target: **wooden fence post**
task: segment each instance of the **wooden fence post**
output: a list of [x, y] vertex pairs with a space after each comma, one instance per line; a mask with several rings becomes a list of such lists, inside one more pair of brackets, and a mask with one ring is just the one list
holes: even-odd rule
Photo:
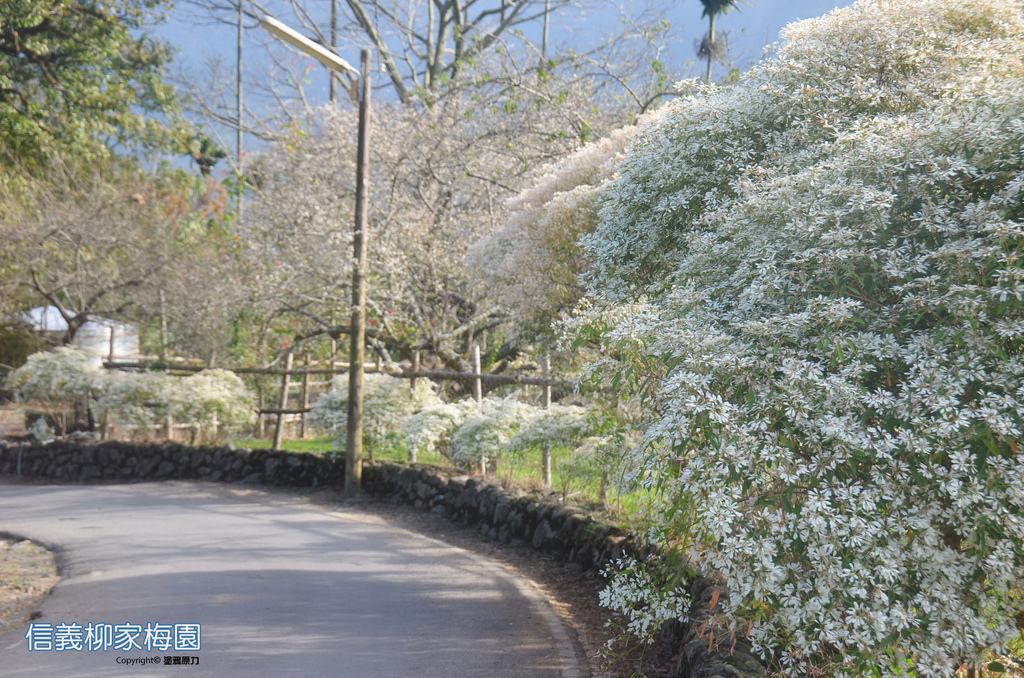
[[[290, 349], [286, 352], [286, 359], [285, 372], [282, 378], [282, 384], [279, 405], [279, 409], [283, 410], [287, 408], [289, 386], [290, 384], [290, 374], [293, 362], [293, 355]], [[280, 450], [283, 438], [284, 418], [284, 413], [281, 412], [277, 414], [274, 437], [272, 449], [276, 451]]]
[[166, 362], [167, 357], [168, 337], [168, 332], [166, 314], [165, 292], [162, 288], [159, 291], [160, 331], [160, 346], [159, 357], [162, 362]]
[[[310, 378], [309, 371], [310, 363], [309, 354], [305, 352], [304, 357], [305, 374], [303, 374], [302, 387], [302, 408], [305, 410], [309, 408], [309, 386]], [[299, 438], [304, 440], [307, 436], [307, 413], [303, 412], [300, 416], [300, 425]]]
[[[412, 356], [412, 370], [414, 373], [420, 371], [420, 353], [418, 350], [414, 350]], [[410, 463], [417, 463], [417, 453], [415, 448], [410, 448]], [[415, 378], [410, 379], [410, 387], [413, 392], [415, 392], [417, 381], [416, 377]]]
[[474, 344], [472, 348], [472, 363], [473, 373], [478, 376], [473, 380], [474, 397], [478, 406], [482, 404], [482, 381], [480, 377], [481, 371], [480, 351], [478, 345]]
[[[550, 488], [552, 477], [552, 464], [551, 447], [549, 441], [544, 441], [542, 448], [542, 480], [545, 487]], [[551, 405], [551, 387], [549, 383], [545, 383], [542, 387], [543, 396], [542, 401], [544, 409], [549, 409]], [[542, 373], [543, 379], [548, 380], [550, 377], [550, 355], [544, 354], [542, 364]]]
[[115, 329], [113, 325], [111, 325], [110, 330], [109, 347], [109, 351], [108, 362], [113, 362], [115, 358]]
[[265, 416], [262, 411], [265, 407], [266, 404], [265, 395], [261, 387], [259, 394], [259, 398], [258, 403], [259, 407], [257, 429], [257, 435], [259, 440], [263, 440], [266, 434]]
[[[472, 347], [471, 356], [473, 373], [478, 376], [473, 380], [474, 397], [479, 409], [482, 404], [482, 381], [479, 375], [481, 374], [481, 366], [479, 346], [475, 343]], [[487, 477], [487, 463], [488, 461], [486, 457], [481, 457], [481, 473], [483, 477]]]

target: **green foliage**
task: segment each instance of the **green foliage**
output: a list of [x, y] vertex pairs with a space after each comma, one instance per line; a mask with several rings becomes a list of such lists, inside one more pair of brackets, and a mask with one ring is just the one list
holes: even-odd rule
[[22, 366], [30, 355], [43, 349], [43, 342], [34, 334], [28, 330], [16, 328], [0, 328], [0, 375], [8, 370], [15, 369]]
[[166, 124], [146, 114], [175, 112], [174, 92], [162, 79], [163, 66], [171, 59], [168, 47], [140, 32], [145, 23], [153, 20], [163, 0], [0, 0], [0, 163], [22, 162], [35, 167], [57, 151], [90, 158], [107, 156], [110, 144], [151, 148], [165, 146], [170, 134]]
[[707, 18], [723, 14], [725, 14], [728, 10], [737, 6], [737, 0], [700, 0], [703, 7], [702, 18]]

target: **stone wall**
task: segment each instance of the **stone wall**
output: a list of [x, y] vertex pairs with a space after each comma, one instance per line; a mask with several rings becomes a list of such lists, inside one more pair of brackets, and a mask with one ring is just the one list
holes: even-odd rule
[[556, 492], [505, 491], [494, 481], [465, 476], [451, 476], [433, 467], [382, 463], [366, 466], [362, 481], [367, 492], [436, 513], [461, 522], [478, 525], [479, 533], [493, 540], [529, 545], [538, 550], [559, 555], [565, 561], [579, 564], [585, 570], [596, 571], [607, 566], [610, 561], [630, 554], [639, 559], [644, 559], [653, 553], [653, 549], [620, 527], [602, 521], [601, 516], [577, 504], [560, 501]]
[[344, 484], [344, 460], [342, 455], [317, 455], [225, 446], [191, 446], [176, 444], [136, 444], [112, 441], [93, 444], [74, 442], [54, 442], [47, 445], [25, 445], [0, 443], [0, 474], [52, 479], [76, 482], [110, 481], [197, 480], [305, 487]]
[[[627, 556], [643, 561], [655, 554], [654, 548], [622, 528], [605, 521], [601, 514], [576, 504], [560, 501], [556, 492], [505, 491], [495, 481], [465, 476], [451, 476], [433, 467], [390, 463], [365, 463], [362, 482], [367, 493], [400, 502], [468, 524], [477, 525], [480, 533], [490, 539], [529, 546], [595, 573], [613, 560]], [[48, 478], [68, 482], [136, 482], [158, 480], [197, 480], [295, 487], [313, 487], [344, 484], [344, 456], [339, 453], [322, 455], [218, 446], [193, 447], [179, 444], [158, 444], [55, 442], [44, 445], [0, 443], [0, 475]], [[675, 675], [681, 678], [740, 678], [764, 675], [764, 670], [745, 642], [722, 633], [710, 636], [706, 622], [711, 614], [711, 603], [721, 604], [724, 593], [719, 583], [701, 576], [691, 584], [692, 603], [688, 623], [666, 627], [663, 635], [679, 649]]]

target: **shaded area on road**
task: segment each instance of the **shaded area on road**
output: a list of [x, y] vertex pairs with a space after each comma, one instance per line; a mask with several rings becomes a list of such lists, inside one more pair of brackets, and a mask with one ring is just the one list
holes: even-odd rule
[[[387, 525], [358, 512], [322, 510], [281, 494], [191, 483], [93, 487], [0, 485], [0, 529], [31, 535], [62, 548], [64, 579], [40, 608], [46, 623], [202, 623], [201, 665], [189, 675], [480, 676], [574, 676], [573, 649], [543, 600], [502, 568], [456, 548]], [[23, 630], [0, 638], [0, 661], [5, 676], [102, 675], [125, 668], [115, 665], [115, 656], [147, 656], [146, 652], [27, 653]]]

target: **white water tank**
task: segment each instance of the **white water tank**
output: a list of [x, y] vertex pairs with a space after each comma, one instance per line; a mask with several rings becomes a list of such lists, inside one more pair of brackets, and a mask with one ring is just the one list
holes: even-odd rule
[[[114, 359], [138, 359], [141, 355], [141, 342], [137, 328], [131, 325], [103, 318], [95, 318], [85, 323], [76, 333], [72, 344], [96, 356], [96, 363], [99, 364], [110, 356], [111, 333], [114, 338]], [[26, 318], [36, 331], [47, 334], [58, 340], [63, 338], [68, 328], [67, 323], [56, 308], [48, 306], [33, 308], [26, 314]]]

